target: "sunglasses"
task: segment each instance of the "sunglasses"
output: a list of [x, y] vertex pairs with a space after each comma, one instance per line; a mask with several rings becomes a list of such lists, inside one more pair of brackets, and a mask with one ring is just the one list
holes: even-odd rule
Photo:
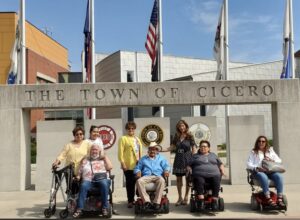
[[76, 133], [75, 136], [82, 136], [84, 134], [82, 133]]
[[129, 128], [126, 130], [135, 130], [135, 128]]
[[259, 140], [258, 143], [265, 143], [267, 141], [263, 140]]

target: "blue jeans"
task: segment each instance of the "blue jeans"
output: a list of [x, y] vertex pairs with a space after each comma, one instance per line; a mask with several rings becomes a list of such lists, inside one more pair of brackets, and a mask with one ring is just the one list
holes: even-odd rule
[[258, 172], [254, 174], [254, 177], [259, 181], [263, 191], [265, 195], [268, 195], [269, 193], [269, 186], [268, 179], [274, 180], [273, 181], [275, 185], [276, 191], [277, 189], [277, 194], [282, 194], [283, 192], [283, 179], [281, 174], [277, 172], [272, 173], [268, 174], [267, 174], [263, 172]]
[[92, 186], [95, 186], [100, 189], [101, 197], [102, 208], [108, 208], [108, 197], [111, 180], [109, 179], [102, 179], [102, 180], [95, 182], [84, 180], [81, 182], [79, 194], [77, 207], [78, 209], [82, 209], [84, 208], [84, 204], [86, 199], [88, 190], [91, 189]]

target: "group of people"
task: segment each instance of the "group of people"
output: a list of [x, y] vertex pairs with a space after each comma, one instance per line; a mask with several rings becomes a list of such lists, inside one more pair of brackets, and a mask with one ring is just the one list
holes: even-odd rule
[[[125, 177], [127, 197], [127, 208], [133, 208], [135, 201], [135, 192], [136, 188], [146, 207], [150, 207], [156, 210], [160, 208], [160, 202], [165, 185], [166, 179], [170, 175], [171, 169], [167, 159], [158, 152], [166, 152], [170, 151], [175, 152], [175, 157], [172, 172], [176, 177], [176, 183], [178, 195], [176, 206], [188, 204], [190, 186], [188, 177], [192, 176], [193, 183], [196, 193], [200, 208], [204, 207], [204, 190], [205, 183], [209, 183], [212, 189], [212, 208], [217, 210], [217, 204], [221, 180], [222, 176], [225, 175], [224, 166], [222, 162], [215, 153], [210, 152], [210, 142], [206, 140], [202, 140], [197, 147], [193, 137], [189, 130], [188, 124], [183, 120], [179, 120], [176, 126], [176, 132], [169, 148], [164, 148], [153, 141], [149, 145], [147, 154], [143, 156], [143, 147], [139, 137], [135, 135], [136, 125], [133, 121], [127, 122], [125, 126], [126, 134], [119, 139], [118, 148], [118, 158]], [[72, 217], [80, 217], [88, 191], [93, 185], [99, 186], [101, 191], [103, 208], [103, 216], [107, 215], [108, 199], [109, 189], [111, 182], [109, 178], [109, 174], [112, 168], [112, 163], [106, 155], [104, 151], [103, 144], [99, 135], [99, 128], [96, 126], [91, 126], [90, 131], [90, 137], [84, 140], [84, 129], [78, 125], [73, 131], [74, 140], [64, 146], [62, 151], [53, 163], [54, 167], [59, 165], [64, 159], [67, 164], [74, 163], [74, 179], [81, 180], [77, 208]], [[266, 158], [277, 162], [281, 162], [281, 160], [269, 144], [266, 136], [259, 136], [256, 141], [254, 147], [251, 151], [247, 163], [247, 168], [253, 171], [255, 176], [261, 184], [263, 191], [271, 206], [276, 205], [270, 197], [268, 179], [272, 179], [275, 183], [278, 195], [278, 205], [284, 205], [282, 200], [283, 190], [283, 184], [282, 175], [276, 172], [270, 174], [265, 172], [261, 165], [262, 160]], [[144, 186], [151, 181], [157, 185], [154, 201], [151, 201]], [[184, 178], [185, 180], [185, 187], [184, 196], [182, 195]], [[102, 176], [99, 180], [95, 176]]]

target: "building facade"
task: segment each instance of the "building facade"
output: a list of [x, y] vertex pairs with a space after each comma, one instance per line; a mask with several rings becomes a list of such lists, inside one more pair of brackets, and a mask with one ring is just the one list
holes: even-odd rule
[[[96, 57], [96, 82], [128, 82], [128, 78], [131, 78], [133, 82], [151, 82], [151, 61], [147, 53], [123, 51], [118, 51], [110, 55], [104, 54], [98, 54]], [[215, 80], [216, 75], [217, 65], [215, 60], [208, 60], [184, 57], [168, 56], [163, 56], [162, 72], [164, 81], [210, 81]], [[225, 106], [220, 105], [216, 106], [202, 106], [179, 106], [165, 107], [165, 117], [170, 117], [171, 134], [175, 132], [175, 126], [177, 122], [181, 117], [198, 116], [216, 116], [217, 120], [217, 133], [218, 137], [217, 144], [224, 144], [226, 139], [224, 112]], [[274, 79], [279, 79], [282, 68], [282, 60], [257, 64], [249, 63], [229, 62], [229, 69], [228, 80]], [[264, 115], [265, 135], [272, 139], [272, 127], [271, 106], [267, 104], [259, 105], [229, 105], [229, 115]], [[121, 118], [126, 122], [128, 118], [128, 108], [116, 108], [97, 108], [96, 114], [96, 118]], [[153, 117], [151, 107], [134, 107], [133, 114], [135, 118], [144, 117]], [[299, 78], [300, 66], [299, 57], [299, 51], [296, 54], [296, 77]], [[156, 113], [155, 117], [159, 117], [159, 113]]]

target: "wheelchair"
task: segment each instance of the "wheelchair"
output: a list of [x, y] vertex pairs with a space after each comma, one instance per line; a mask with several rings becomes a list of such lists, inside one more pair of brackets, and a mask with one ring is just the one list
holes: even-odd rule
[[[49, 207], [44, 210], [44, 214], [45, 218], [49, 218], [55, 214], [56, 210], [56, 199], [57, 193], [60, 189], [65, 204], [65, 208], [59, 212], [60, 218], [64, 219], [71, 215], [75, 212], [77, 205], [77, 201], [79, 194], [80, 182], [75, 179], [73, 173], [74, 165], [69, 165], [59, 170], [53, 167], [52, 170], [52, 180], [50, 192]], [[97, 188], [92, 187], [88, 192], [86, 201], [82, 210], [82, 215], [97, 215], [102, 214], [101, 194]], [[108, 213], [107, 218], [111, 218], [113, 213], [113, 206], [112, 195], [114, 191], [114, 175], [110, 175], [111, 183], [109, 194], [109, 200]], [[65, 179], [66, 185], [66, 189], [65, 191], [62, 183]]]
[[[274, 206], [270, 206], [260, 186], [260, 184], [258, 180], [254, 178], [254, 171], [250, 170], [251, 169], [246, 169], [247, 171], [247, 180], [251, 187], [252, 192], [251, 197], [250, 203], [252, 211], [253, 210], [259, 210], [261, 211], [266, 210], [270, 210], [287, 211], [288, 202], [287, 199], [286, 194], [285, 196], [284, 194], [282, 199], [285, 206], [280, 206], [278, 205]], [[275, 188], [275, 185], [273, 181], [269, 179], [270, 195], [271, 199], [276, 203], [277, 199], [277, 194], [273, 191], [270, 189]]]
[[[224, 203], [224, 199], [221, 197], [218, 198], [218, 208], [217, 210], [213, 210], [212, 205], [213, 202], [212, 191], [211, 187], [209, 183], [205, 183], [204, 188], [204, 210], [202, 210], [200, 209], [197, 197], [197, 193], [194, 187], [193, 180], [193, 178], [191, 174], [188, 174], [187, 176], [187, 180], [190, 187], [191, 187], [190, 206], [190, 212], [196, 212], [215, 211], [224, 211], [225, 206]], [[220, 188], [220, 192], [223, 192], [223, 188], [221, 186]]]
[[[153, 213], [151, 214], [167, 213], [165, 214], [169, 213], [169, 200], [167, 196], [168, 192], [168, 178], [164, 178], [165, 180], [165, 189], [164, 189], [160, 204], [160, 206], [159, 210], [156, 210], [152, 207], [145, 207], [145, 205], [142, 198], [140, 197], [137, 188], [136, 191], [137, 199], [135, 203], [135, 210], [134, 210], [136, 215], [140, 214]], [[149, 195], [151, 201], [152, 203], [155, 197], [156, 184], [154, 183], [149, 183], [144, 187], [146, 187], [146, 191]]]

